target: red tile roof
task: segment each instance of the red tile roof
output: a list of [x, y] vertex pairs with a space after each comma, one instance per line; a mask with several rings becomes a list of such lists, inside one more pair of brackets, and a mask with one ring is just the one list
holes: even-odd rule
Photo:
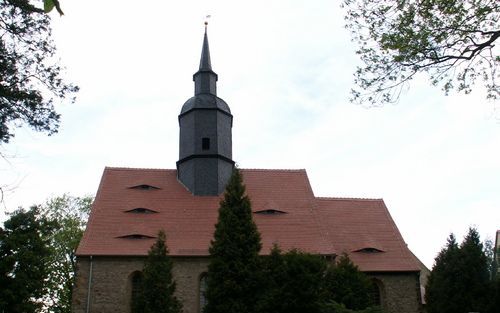
[[[313, 253], [325, 255], [339, 254], [346, 251], [361, 269], [367, 271], [417, 271], [418, 267], [413, 259], [382, 200], [315, 198], [305, 170], [266, 170], [242, 169], [242, 173], [248, 194], [251, 200], [254, 219], [262, 236], [262, 254], [267, 254], [274, 243], [278, 243], [283, 250], [294, 248]], [[153, 242], [158, 230], [163, 229], [167, 232], [167, 244], [172, 256], [207, 256], [217, 217], [221, 196], [194, 196], [176, 179], [176, 170], [154, 169], [105, 168], [86, 229], [77, 251], [77, 255], [136, 256], [146, 255]], [[156, 212], [143, 213], [125, 212], [137, 208], [145, 208]], [[351, 252], [364, 248], [376, 248], [384, 252]], [[150, 185], [160, 189], [130, 188], [141, 185]], [[281, 211], [275, 214], [261, 214], [257, 212], [268, 210]], [[136, 238], [139, 234], [146, 238]]]
[[[316, 198], [316, 210], [327, 230], [327, 238], [332, 242], [339, 253], [348, 253], [352, 261], [364, 271], [419, 271], [419, 266], [403, 239], [382, 199], [350, 199], [328, 198]], [[382, 252], [369, 252], [373, 248]], [[368, 252], [361, 251], [368, 248]]]

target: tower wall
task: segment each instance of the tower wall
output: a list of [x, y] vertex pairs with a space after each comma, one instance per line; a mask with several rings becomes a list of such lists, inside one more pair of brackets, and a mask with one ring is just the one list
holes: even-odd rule
[[233, 167], [233, 163], [216, 157], [195, 157], [178, 164], [178, 171], [179, 179], [194, 195], [203, 196], [217, 195], [223, 192], [232, 172]]
[[[216, 109], [197, 109], [183, 115], [179, 118], [180, 130], [180, 137], [179, 160], [195, 155], [212, 154], [217, 154], [230, 159], [232, 158], [232, 118], [231, 116]], [[203, 138], [209, 139], [209, 147], [204, 147], [203, 142]]]
[[194, 195], [217, 195], [222, 193], [228, 180], [231, 175], [234, 164], [232, 160], [232, 116], [217, 109], [196, 109], [182, 115], [179, 119], [180, 129], [180, 139], [179, 160], [177, 164], [178, 174], [179, 179]]

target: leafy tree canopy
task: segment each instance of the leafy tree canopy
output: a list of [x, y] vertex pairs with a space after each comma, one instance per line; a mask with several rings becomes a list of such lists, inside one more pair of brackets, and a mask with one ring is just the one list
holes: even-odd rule
[[301, 252], [297, 250], [292, 250], [284, 254], [280, 250], [276, 244], [272, 250], [270, 255], [263, 260], [263, 272], [266, 279], [262, 287], [265, 291], [262, 296], [259, 302], [257, 311], [261, 313], [299, 313], [306, 312], [311, 313], [320, 312], [324, 299], [324, 286], [323, 284], [327, 267], [327, 262], [319, 256]]
[[330, 301], [323, 306], [322, 313], [383, 313], [384, 311], [379, 307], [375, 306], [360, 310], [352, 310], [345, 307], [345, 305], [341, 304], [338, 303], [334, 301]]
[[62, 76], [62, 68], [55, 57], [56, 49], [51, 37], [50, 17], [41, 9], [43, 0], [6, 0], [0, 2], [0, 143], [7, 143], [14, 135], [13, 129], [26, 124], [35, 130], [53, 134], [58, 130], [60, 116], [55, 110], [53, 101], [68, 98], [74, 102], [74, 93], [78, 91], [78, 87], [66, 82]]
[[469, 93], [477, 79], [482, 80], [487, 88], [487, 98], [496, 99], [500, 96], [497, 68], [500, 63], [499, 51], [495, 44], [500, 36], [500, 1], [494, 0], [343, 0], [343, 5], [347, 9], [346, 26], [352, 33], [353, 39], [359, 46], [357, 52], [364, 64], [358, 68], [355, 74], [355, 83], [358, 87], [352, 91], [352, 100], [358, 102], [367, 102], [371, 105], [380, 105], [384, 103], [397, 101], [402, 88], [420, 72], [429, 73], [431, 84], [441, 86], [446, 94], [453, 90]]
[[50, 273], [46, 282], [47, 291], [43, 298], [44, 307], [42, 312], [61, 313], [71, 313], [71, 308], [72, 292], [74, 283], [76, 268], [76, 257], [75, 253], [83, 233], [88, 217], [93, 199], [91, 196], [83, 197], [76, 197], [64, 195], [50, 199], [44, 204], [39, 207], [40, 213], [47, 219], [57, 226], [51, 233], [49, 239], [49, 245], [51, 253], [48, 268]]
[[49, 265], [51, 260], [50, 237], [55, 225], [41, 215], [37, 208], [33, 207], [29, 211], [20, 210], [13, 212], [8, 220], [4, 221], [4, 229], [0, 228], [0, 312], [23, 313], [39, 312], [42, 306], [40, 299], [47, 291], [45, 282], [50, 274]]
[[92, 200], [90, 197], [79, 198], [65, 195], [48, 200], [45, 204], [38, 206], [33, 206], [29, 211], [19, 210], [11, 214], [11, 218], [4, 223], [4, 229], [0, 229], [0, 290], [0, 312], [49, 312], [58, 313], [71, 312], [71, 300], [76, 268], [76, 260], [75, 251], [83, 233]]
[[55, 7], [58, 12], [61, 16], [64, 15], [64, 14], [60, 6], [60, 4], [58, 0], [44, 0], [44, 11], [47, 13], [51, 12], [54, 8]]
[[368, 277], [363, 273], [359, 269], [349, 258], [346, 254], [342, 254], [339, 258], [335, 266], [330, 267], [325, 279], [326, 285], [326, 289], [329, 295], [327, 298], [344, 305], [347, 309], [358, 310], [365, 309], [371, 305], [371, 292], [372, 284]]
[[234, 169], [225, 191], [224, 197], [220, 204], [218, 221], [215, 227], [214, 238], [211, 243], [210, 252], [211, 260], [208, 268], [206, 297], [207, 303], [204, 313], [231, 313], [236, 312], [243, 313], [252, 312], [258, 297], [257, 293], [261, 288], [259, 252], [261, 248], [260, 235], [255, 224], [252, 219], [252, 214], [250, 200], [245, 193], [245, 188], [242, 182], [242, 177], [239, 169]]
[[143, 270], [141, 292], [133, 301], [133, 311], [147, 313], [178, 313], [182, 312], [182, 307], [181, 303], [174, 295], [176, 285], [172, 275], [172, 262], [168, 255], [168, 249], [166, 245], [166, 235], [163, 230], [158, 233], [158, 238], [149, 251], [147, 259]]

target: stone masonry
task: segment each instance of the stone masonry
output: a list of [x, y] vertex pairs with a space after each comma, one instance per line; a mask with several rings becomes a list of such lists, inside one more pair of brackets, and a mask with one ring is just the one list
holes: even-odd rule
[[[90, 263], [88, 257], [79, 257], [76, 282], [73, 295], [73, 313], [129, 313], [131, 304], [131, 276], [134, 272], [142, 270], [143, 266], [144, 258], [132, 257], [128, 258], [124, 257], [94, 257], [92, 261], [92, 278], [90, 292], [90, 301], [88, 298]], [[194, 257], [192, 258], [174, 258], [173, 274], [177, 287], [177, 297], [183, 302], [184, 313], [194, 313], [199, 312], [199, 279], [201, 275], [207, 271], [208, 259]], [[87, 310], [87, 300], [90, 304], [88, 312]]]
[[[131, 277], [134, 272], [142, 270], [144, 258], [134, 257], [93, 257], [92, 264], [92, 278], [90, 289], [90, 298], [88, 298], [90, 265], [89, 257], [78, 257], [77, 279], [73, 295], [73, 313], [130, 313], [131, 287]], [[419, 313], [421, 309], [419, 302], [420, 293], [417, 273], [393, 273], [370, 273], [370, 277], [374, 278], [379, 283], [382, 305], [387, 313]], [[174, 257], [173, 275], [177, 285], [177, 297], [182, 301], [184, 313], [200, 313], [199, 302], [199, 287], [200, 277], [207, 271], [208, 257]], [[87, 311], [87, 301], [90, 305]]]
[[390, 272], [392, 273], [372, 273], [368, 275], [375, 279], [378, 284], [381, 295], [381, 307], [388, 313], [418, 313], [422, 312], [420, 301], [420, 289], [419, 276], [416, 272], [404, 273]]

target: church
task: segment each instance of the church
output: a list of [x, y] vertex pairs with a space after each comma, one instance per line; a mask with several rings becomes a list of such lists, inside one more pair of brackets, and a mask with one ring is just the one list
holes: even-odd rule
[[[180, 130], [179, 143], [179, 158], [175, 169], [105, 168], [96, 195], [85, 232], [77, 250], [77, 270], [72, 303], [73, 313], [130, 313], [131, 299], [149, 249], [154, 242], [160, 229], [165, 230], [170, 254], [174, 264], [173, 275], [177, 284], [177, 297], [183, 302], [184, 313], [201, 313], [204, 305], [204, 281], [209, 261], [209, 248], [218, 216], [219, 203], [235, 163], [232, 158], [232, 130], [233, 118], [229, 105], [217, 95], [217, 74], [212, 70], [207, 33], [205, 29], [199, 70], [194, 74], [194, 96], [185, 102], [178, 117]], [[376, 299], [388, 313], [417, 313], [422, 311], [421, 273], [425, 273], [425, 267], [408, 248], [382, 199], [335, 198], [315, 197], [305, 169], [240, 169], [252, 204], [253, 218], [262, 236], [262, 255], [267, 255], [275, 242], [285, 251], [293, 248], [323, 256], [334, 263], [336, 256], [346, 253], [357, 266], [371, 278], [376, 291]]]

